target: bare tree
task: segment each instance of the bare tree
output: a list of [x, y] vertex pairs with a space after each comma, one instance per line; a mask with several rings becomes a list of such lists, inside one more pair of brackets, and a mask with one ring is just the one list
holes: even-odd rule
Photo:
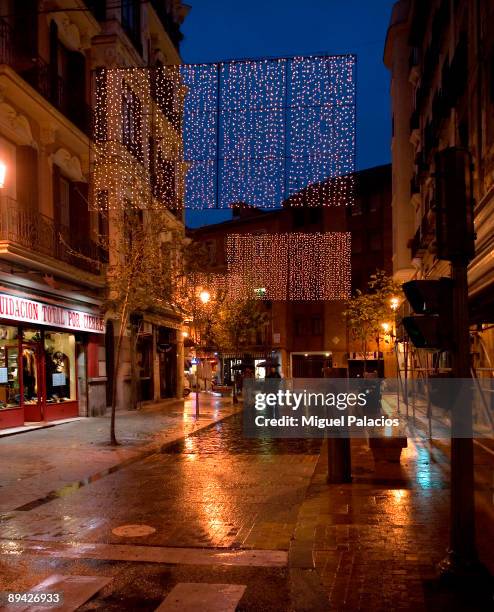
[[[185, 315], [189, 319], [193, 342], [205, 350], [213, 350], [220, 353], [229, 352], [239, 353], [248, 350], [256, 344], [256, 337], [265, 327], [269, 319], [263, 300], [255, 299], [252, 289], [252, 297], [248, 297], [246, 290], [240, 292], [232, 290], [230, 277], [226, 274], [210, 272], [207, 251], [204, 244], [190, 241], [183, 249], [182, 260], [183, 264], [182, 273], [176, 283], [176, 300]], [[200, 294], [205, 291], [210, 295], [206, 304], [202, 302]], [[249, 284], [243, 279], [246, 286]], [[236, 397], [234, 392], [234, 402]]]
[[[110, 237], [109, 244], [110, 259], [107, 277], [107, 297], [104, 303], [106, 315], [118, 321], [118, 327], [111, 396], [111, 419], [110, 436], [112, 445], [118, 444], [115, 432], [115, 420], [117, 400], [117, 386], [121, 363], [122, 348], [133, 314], [170, 305], [173, 298], [173, 271], [175, 264], [170, 258], [172, 250], [167, 244], [180, 243], [181, 239], [179, 232], [173, 230], [169, 213], [163, 210], [143, 210], [131, 208], [109, 212]], [[135, 367], [131, 369], [132, 384], [135, 388]], [[136, 339], [139, 332], [138, 328], [131, 338]], [[135, 350], [135, 346], [130, 345], [131, 357]]]
[[400, 284], [395, 281], [382, 270], [377, 270], [375, 274], [371, 275], [365, 293], [358, 289], [355, 295], [348, 302], [344, 314], [347, 319], [347, 323], [355, 340], [359, 342], [364, 358], [364, 374], [367, 369], [367, 356], [369, 345], [377, 339], [378, 347], [382, 324], [394, 316], [393, 299], [401, 295], [402, 291]]

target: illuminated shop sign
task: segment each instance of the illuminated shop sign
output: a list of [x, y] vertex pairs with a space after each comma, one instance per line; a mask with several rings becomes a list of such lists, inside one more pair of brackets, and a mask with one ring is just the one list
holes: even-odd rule
[[46, 304], [32, 300], [0, 293], [0, 317], [16, 321], [24, 322], [79, 331], [95, 333], [105, 333], [105, 327], [104, 320], [101, 316], [80, 311], [60, 306]]

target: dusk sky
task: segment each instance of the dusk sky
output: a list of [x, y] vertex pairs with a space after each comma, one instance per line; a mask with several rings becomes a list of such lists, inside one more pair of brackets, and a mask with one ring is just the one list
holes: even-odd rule
[[[207, 62], [231, 59], [300, 55], [320, 53], [354, 53], [357, 57], [357, 168], [362, 169], [390, 162], [390, 123], [389, 74], [382, 62], [384, 43], [393, 0], [304, 0], [268, 0], [261, 2], [242, 0], [190, 0], [192, 8], [182, 27], [185, 37], [181, 50], [183, 61], [189, 63]], [[194, 226], [217, 222], [229, 217], [229, 211], [187, 212], [187, 225]]]

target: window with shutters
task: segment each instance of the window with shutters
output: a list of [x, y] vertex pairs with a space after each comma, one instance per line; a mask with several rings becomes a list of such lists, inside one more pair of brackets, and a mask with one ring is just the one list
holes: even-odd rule
[[363, 244], [362, 233], [360, 232], [353, 232], [352, 235], [352, 240], [351, 244], [352, 248], [352, 253], [354, 254], [358, 254], [362, 253], [363, 249]]
[[160, 152], [158, 155], [158, 167], [157, 171], [158, 189], [158, 198], [170, 208], [174, 209], [176, 204], [175, 200], [176, 196], [175, 173], [175, 163], [170, 160], [164, 159]]
[[205, 244], [207, 251], [207, 255], [208, 259], [207, 263], [211, 266], [216, 266], [218, 262], [217, 261], [217, 241], [215, 240], [207, 240]]
[[17, 200], [20, 206], [35, 211], [38, 209], [38, 157], [37, 150], [30, 146], [18, 146], [16, 150], [16, 186]]
[[8, 16], [7, 20], [13, 29], [13, 50], [16, 60], [19, 64], [18, 68], [22, 73], [33, 69], [33, 63], [32, 58], [38, 55], [38, 0], [10, 0], [4, 8], [4, 14]]
[[140, 11], [141, 5], [141, 0], [121, 0], [121, 21], [123, 29], [139, 53], [142, 54], [141, 25]]
[[371, 231], [369, 237], [369, 244], [371, 251], [380, 251], [382, 248], [382, 235], [380, 231]]
[[86, 103], [86, 62], [85, 55], [78, 51], [73, 51], [64, 46], [59, 38], [58, 27], [55, 21], [50, 22], [50, 51], [49, 74], [49, 97], [51, 102], [83, 131], [88, 133], [90, 127], [89, 122], [90, 117], [88, 107]]

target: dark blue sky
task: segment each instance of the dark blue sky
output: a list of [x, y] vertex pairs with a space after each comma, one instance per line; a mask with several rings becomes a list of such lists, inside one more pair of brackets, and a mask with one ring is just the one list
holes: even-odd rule
[[[180, 52], [186, 63], [197, 63], [239, 58], [255, 58], [267, 56], [308, 55], [314, 53], [353, 53], [357, 55], [357, 168], [362, 169], [390, 162], [390, 123], [389, 74], [382, 62], [385, 36], [393, 0], [256, 0], [188, 0], [192, 8], [183, 26], [185, 38]], [[229, 216], [227, 211], [187, 212], [187, 225], [194, 226], [217, 222]]]

